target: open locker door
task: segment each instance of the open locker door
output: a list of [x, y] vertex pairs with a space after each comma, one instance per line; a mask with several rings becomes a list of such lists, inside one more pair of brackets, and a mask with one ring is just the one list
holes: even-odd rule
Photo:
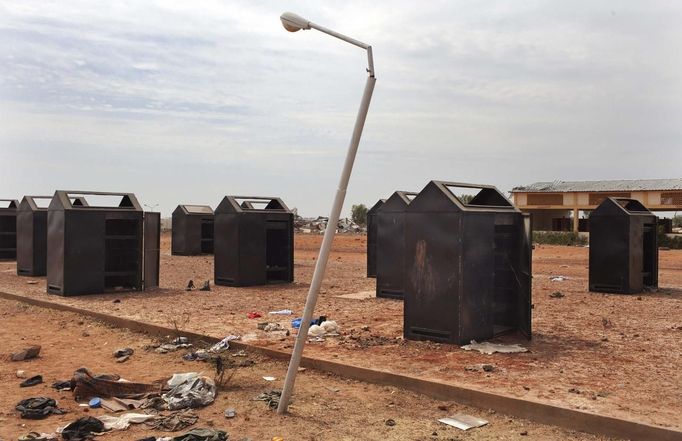
[[144, 239], [143, 249], [144, 269], [143, 289], [145, 290], [159, 287], [160, 246], [160, 213], [150, 212], [144, 212], [144, 231], [143, 235]]
[[521, 246], [520, 270], [521, 282], [519, 297], [518, 314], [518, 322], [519, 330], [529, 339], [531, 339], [532, 333], [531, 329], [532, 307], [532, 239], [531, 214], [523, 214], [523, 236]]

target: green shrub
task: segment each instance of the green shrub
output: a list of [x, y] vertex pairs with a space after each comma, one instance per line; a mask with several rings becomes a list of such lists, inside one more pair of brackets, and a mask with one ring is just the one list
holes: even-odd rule
[[559, 231], [555, 232], [551, 231], [535, 231], [533, 234], [533, 242], [540, 244], [574, 246], [583, 246], [588, 244], [588, 238], [580, 235], [574, 232], [569, 232]]
[[673, 236], [673, 237], [663, 234], [659, 228], [658, 237], [658, 247], [666, 247], [672, 249], [682, 249], [682, 236]]

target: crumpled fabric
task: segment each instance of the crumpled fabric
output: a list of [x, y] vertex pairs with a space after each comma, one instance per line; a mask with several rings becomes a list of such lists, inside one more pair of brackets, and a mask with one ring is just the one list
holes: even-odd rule
[[198, 373], [194, 372], [189, 373], [175, 374], [168, 382], [168, 386], [172, 389], [162, 396], [169, 410], [176, 410], [188, 408], [196, 408], [205, 406], [211, 403], [215, 400], [216, 392], [216, 387], [213, 380]]
[[194, 429], [184, 434], [174, 437], [171, 441], [227, 441], [230, 435], [225, 432], [220, 430], [206, 429]]
[[95, 376], [85, 368], [80, 368], [74, 372], [71, 382], [73, 388], [73, 392], [75, 400], [87, 400], [94, 397], [103, 398], [115, 397], [122, 398], [138, 398], [146, 396], [152, 393], [159, 393], [162, 388], [160, 384], [153, 384], [126, 382], [117, 381], [119, 376]]
[[219, 342], [212, 346], [208, 351], [209, 352], [221, 352], [226, 350], [230, 348], [229, 342], [235, 340], [239, 340], [241, 336], [233, 335], [229, 335], [223, 339]]
[[96, 417], [103, 423], [106, 430], [125, 430], [132, 424], [140, 424], [154, 417], [153, 415], [134, 413], [129, 413], [118, 416], [104, 415]]
[[185, 411], [174, 412], [168, 415], [159, 415], [145, 422], [146, 425], [153, 429], [162, 431], [173, 432], [185, 429], [195, 424], [198, 420], [198, 416], [193, 412], [185, 410]]
[[81, 441], [92, 440], [95, 435], [105, 432], [104, 423], [96, 418], [87, 416], [79, 419], [69, 424], [61, 430], [62, 438], [66, 441]]
[[21, 401], [15, 406], [15, 409], [20, 412], [22, 419], [42, 419], [52, 414], [60, 415], [66, 413], [66, 411], [57, 407], [57, 403], [54, 399], [46, 397], [35, 397], [31, 398], [28, 398]]

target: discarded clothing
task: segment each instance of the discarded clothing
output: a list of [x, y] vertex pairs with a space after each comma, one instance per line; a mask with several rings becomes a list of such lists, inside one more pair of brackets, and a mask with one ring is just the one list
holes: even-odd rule
[[185, 410], [183, 411], [174, 412], [168, 415], [159, 415], [145, 422], [146, 425], [153, 429], [158, 430], [172, 432], [185, 429], [195, 424], [198, 420], [198, 416], [193, 412]]
[[134, 351], [132, 348], [122, 348], [118, 349], [113, 352], [113, 356], [116, 358], [133, 355]]
[[278, 407], [282, 392], [278, 390], [271, 390], [262, 393], [253, 399], [257, 401], [262, 401], [266, 402], [268, 406], [272, 409], [274, 409]]
[[94, 397], [108, 398], [112, 397], [125, 398], [140, 398], [152, 393], [160, 393], [162, 390], [162, 385], [158, 384], [148, 384], [142, 383], [124, 382], [107, 379], [103, 376], [95, 377], [85, 368], [80, 368], [75, 372], [71, 382], [73, 386], [73, 393], [76, 401], [87, 400]]
[[215, 400], [216, 388], [214, 381], [195, 372], [190, 373], [174, 374], [167, 384], [171, 390], [162, 396], [169, 410], [173, 410], [202, 407], [211, 403]]
[[212, 346], [208, 351], [209, 352], [221, 352], [226, 350], [230, 347], [229, 343], [230, 341], [239, 340], [241, 336], [233, 335], [228, 335], [223, 339], [219, 342]]
[[517, 344], [503, 344], [493, 343], [487, 342], [479, 343], [474, 340], [472, 340], [470, 344], [461, 346], [462, 349], [467, 350], [476, 350], [484, 354], [492, 354], [496, 352], [503, 353], [516, 353], [527, 352], [527, 349]]
[[264, 322], [259, 324], [258, 323], [257, 328], [262, 330], [266, 332], [270, 332], [283, 330], [283, 327], [278, 323]]
[[211, 291], [210, 285], [210, 281], [208, 280], [206, 281], [205, 281], [203, 285], [199, 290], [200, 291]]
[[229, 436], [226, 432], [220, 430], [206, 429], [193, 429], [185, 434], [174, 437], [171, 441], [227, 441]]
[[185, 289], [186, 291], [190, 291], [195, 289], [195, 286], [193, 280], [190, 279], [188, 283], [186, 288]]
[[141, 407], [145, 400], [128, 399], [124, 398], [110, 397], [112, 398], [101, 398], [101, 407], [113, 412], [117, 412], [129, 410], [133, 410]]
[[319, 337], [327, 335], [338, 335], [338, 324], [334, 321], [325, 321], [318, 325], [314, 324], [309, 328], [308, 335], [310, 336]]
[[52, 388], [59, 390], [72, 390], [72, 387], [71, 380], [58, 380], [52, 384]]
[[46, 433], [30, 432], [26, 435], [19, 438], [18, 437], [18, 441], [58, 441], [58, 435], [54, 433]]
[[198, 350], [194, 352], [189, 352], [185, 354], [182, 358], [187, 361], [205, 361], [209, 359], [210, 358], [210, 354], [205, 350]]
[[269, 314], [272, 315], [292, 315], [293, 313], [293, 311], [289, 309], [282, 309], [284, 310], [274, 311], [270, 311]]
[[258, 318], [262, 317], [262, 314], [258, 312], [248, 312], [247, 314], [247, 318], [251, 319]]
[[83, 417], [69, 424], [61, 430], [61, 434], [63, 439], [67, 441], [84, 441], [93, 439], [95, 435], [103, 433], [105, 430], [103, 422], [96, 418], [92, 417]]
[[54, 399], [46, 397], [35, 397], [22, 400], [15, 407], [16, 410], [20, 412], [22, 419], [42, 419], [52, 414], [60, 415], [66, 413], [66, 411], [57, 407], [57, 403]]
[[40, 375], [36, 375], [36, 376], [29, 378], [20, 383], [20, 387], [29, 387], [37, 385], [43, 383], [43, 377]]
[[97, 417], [104, 425], [104, 430], [125, 430], [132, 424], [140, 424], [154, 417], [153, 415], [134, 413], [128, 413], [118, 416], [104, 415]]

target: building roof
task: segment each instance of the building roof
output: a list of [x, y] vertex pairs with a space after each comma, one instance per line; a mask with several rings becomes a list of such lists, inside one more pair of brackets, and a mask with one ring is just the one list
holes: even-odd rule
[[567, 181], [539, 182], [524, 186], [515, 187], [512, 191], [513, 193], [520, 192], [599, 192], [656, 191], [682, 190], [682, 179], [651, 179], [647, 180], [619, 180], [597, 181]]

